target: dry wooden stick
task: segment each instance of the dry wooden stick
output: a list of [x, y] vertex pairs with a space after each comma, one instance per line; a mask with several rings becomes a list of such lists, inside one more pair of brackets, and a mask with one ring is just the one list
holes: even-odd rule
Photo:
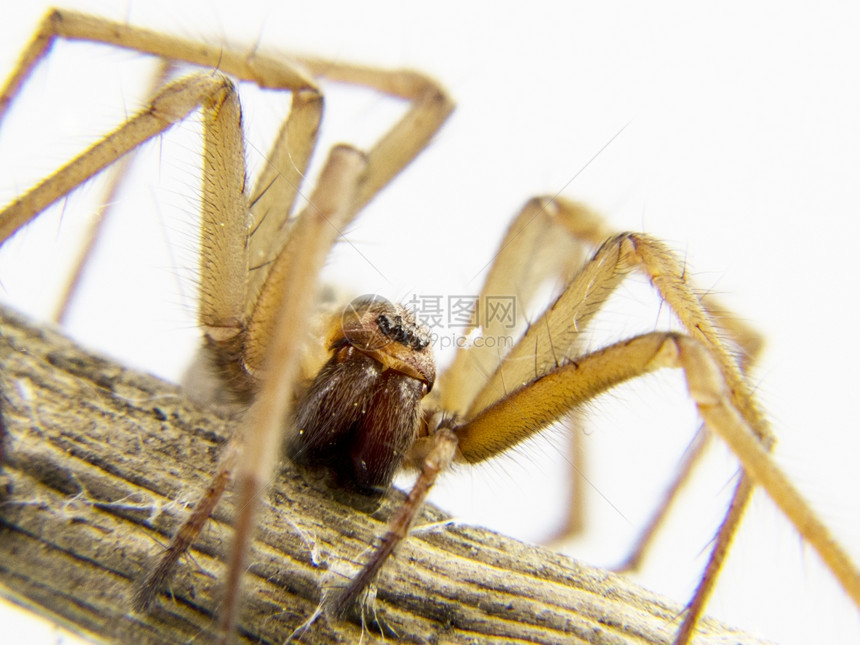
[[[0, 311], [0, 400], [6, 433], [0, 509], [0, 587], [94, 638], [112, 642], [159, 643], [209, 642], [217, 610], [224, 555], [231, 536], [232, 496], [228, 493], [206, 530], [150, 614], [134, 614], [129, 609], [132, 589], [207, 482], [232, 423], [230, 410], [204, 409], [188, 401], [177, 387], [124, 368], [81, 349], [54, 331], [30, 326], [15, 315]], [[670, 643], [682, 608], [637, 587], [622, 576], [588, 567], [544, 548], [523, 544], [482, 529], [446, 523], [443, 513], [428, 506], [414, 533], [382, 569], [363, 630], [360, 620], [337, 623], [320, 615], [304, 632], [295, 633], [317, 611], [322, 591], [352, 574], [386, 526], [384, 522], [403, 495], [394, 491], [372, 515], [352, 508], [358, 500], [338, 495], [286, 463], [266, 497], [246, 583], [247, 600], [241, 622], [241, 635], [246, 642], [283, 643], [292, 635], [299, 643], [404, 642]], [[750, 637], [708, 619], [701, 626], [696, 643], [754, 643]]]

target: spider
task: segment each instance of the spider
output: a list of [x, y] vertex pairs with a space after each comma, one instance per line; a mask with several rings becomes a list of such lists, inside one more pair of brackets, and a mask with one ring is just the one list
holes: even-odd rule
[[[584, 305], [564, 304], [562, 308], [569, 323], [561, 323], [553, 317], [537, 320], [530, 329], [527, 343], [520, 345], [520, 352], [529, 350], [531, 363], [524, 372], [516, 366], [524, 361], [516, 362], [516, 354], [505, 360], [504, 369], [514, 371], [505, 373], [506, 382], [528, 381], [539, 375], [541, 383], [552, 374], [561, 375], [573, 369], [579, 370], [581, 365], [585, 365], [578, 355], [569, 353], [565, 348], [564, 335], [570, 331], [569, 318], [577, 319], [577, 326], [584, 326], [587, 320], [587, 315], [580, 316], [575, 313], [580, 305], [585, 307], [586, 314], [590, 313], [589, 307], [599, 305], [600, 296], [595, 296], [586, 289], [583, 298], [580, 293], [573, 300]], [[754, 410], [750, 401], [748, 389], [741, 377], [733, 366], [733, 362], [726, 356], [712, 329], [707, 327], [706, 318], [701, 311], [695, 311], [686, 322], [692, 333], [697, 334], [695, 330], [708, 329], [693, 343], [681, 337], [669, 336], [660, 337], [656, 347], [667, 347], [677, 342], [682, 348], [681, 355], [682, 359], [688, 355], [694, 355], [701, 347], [698, 343], [703, 343], [708, 350], [704, 357], [692, 359], [694, 364], [688, 372], [693, 375], [707, 374], [713, 360], [717, 361], [724, 376], [734, 391], [734, 407], [738, 409], [747, 417], [746, 424], [760, 430], [764, 434], [765, 423]], [[474, 412], [486, 406], [472, 403], [470, 411], [468, 403], [446, 400], [458, 394], [468, 401], [468, 386], [451, 386], [450, 381], [455, 380], [458, 370], [463, 370], [463, 367], [454, 367], [446, 374], [454, 376], [443, 376], [438, 379], [438, 384], [433, 385], [434, 380], [426, 371], [417, 370], [420, 382], [429, 390], [433, 384], [431, 396], [441, 396], [435, 404], [449, 412], [458, 412], [460, 421], [455, 417], [446, 417], [440, 427], [450, 429], [460, 436], [459, 443], [461, 451], [467, 451], [467, 454], [480, 454], [482, 450], [489, 452], [496, 449], [478, 448], [476, 453], [468, 453], [468, 432], [475, 428], [480, 428], [481, 413]], [[246, 341], [245, 345], [250, 346], [252, 350], [243, 353], [245, 366], [233, 375], [232, 380], [239, 390], [255, 390], [262, 388], [251, 408], [251, 415], [263, 415], [264, 419], [271, 420], [282, 416], [281, 412], [262, 414], [259, 409], [265, 405], [274, 405], [275, 398], [266, 394], [268, 388], [276, 388], [277, 380], [272, 369], [267, 372], [268, 376], [262, 382], [261, 386], [254, 383], [264, 361], [274, 361], [271, 357], [277, 353], [264, 348], [270, 344], [266, 342], [250, 343]], [[644, 236], [623, 238], [617, 238], [614, 246], [610, 244], [603, 247], [592, 267], [600, 265], [606, 261], [607, 254], [611, 257], [613, 247], [619, 258], [616, 263], [633, 266], [635, 258], [643, 252], [646, 256], [651, 253], [656, 262], [664, 267], [662, 271], [668, 275], [683, 276], [683, 271], [665, 254], [662, 246]], [[244, 302], [235, 302], [236, 296], [242, 289], [231, 288], [223, 279], [203, 274], [202, 283], [214, 285], [219, 289], [223, 285], [227, 301], [233, 295], [232, 313], [226, 317], [228, 324], [213, 324], [211, 320], [206, 321], [204, 312], [203, 324], [211, 326], [209, 337], [214, 345], [225, 345], [235, 336], [230, 328], [235, 328], [234, 321], [242, 318], [249, 307], [253, 307], [255, 312], [260, 310], [260, 305], [249, 305]], [[343, 180], [346, 185], [354, 183], [359, 184], [351, 190], [357, 191], [359, 203], [365, 201], [407, 161], [403, 158], [390, 163], [394, 168], [387, 168], [377, 160], [381, 158], [388, 162], [388, 155], [376, 155], [371, 151], [367, 164], [368, 170], [356, 169], [351, 170], [359, 175], [365, 172], [369, 175], [361, 180]], [[435, 97], [439, 104], [436, 114], [430, 107], [419, 108], [413, 113], [429, 119], [431, 123], [413, 140], [410, 135], [402, 135], [397, 140], [398, 145], [394, 146], [398, 151], [402, 151], [404, 157], [409, 157], [420, 150], [441, 122], [448, 107], [444, 100], [425, 85], [425, 79], [414, 77], [418, 84]], [[577, 217], [588, 222], [586, 229], [590, 229], [591, 239], [585, 231], [586, 240], [597, 242], [601, 239], [607, 237], [607, 229], [590, 221], [588, 213], [575, 205], [560, 200], [556, 203], [544, 202], [534, 202], [531, 206], [532, 210], [525, 210], [523, 217], [528, 220], [547, 217], [551, 213], [561, 213], [561, 218], [570, 213], [572, 220]], [[288, 340], [303, 336], [301, 331], [306, 324], [304, 321], [310, 317], [310, 298], [315, 290], [310, 288], [311, 282], [305, 278], [294, 288], [297, 296], [289, 299], [294, 313], [304, 311], [301, 316], [295, 315], [300, 321], [293, 321], [294, 328], [283, 332], [283, 340]], [[411, 331], [398, 323], [392, 324], [390, 319], [402, 314], [389, 312], [375, 313], [377, 324], [387, 328], [390, 332], [381, 334], [391, 341], [390, 345], [409, 347], [416, 351], [415, 343], [402, 343], [400, 340], [421, 337], [421, 331]], [[662, 287], [665, 300], [676, 308], [683, 310], [688, 307], [694, 310], [696, 305], [688, 305], [693, 301], [685, 290], [683, 280], [673, 283], [671, 279], [665, 278], [670, 285]], [[341, 187], [340, 181], [324, 174], [315, 199], [310, 200], [318, 206], [323, 198], [333, 196], [344, 199], [347, 205], [352, 206], [348, 190]], [[303, 61], [311, 70], [323, 71], [326, 76], [335, 80], [342, 73], [346, 80], [355, 80], [357, 72], [354, 68], [321, 63], [317, 61]], [[449, 444], [447, 432], [430, 433], [434, 428], [422, 421], [419, 425], [427, 435], [424, 442], [430, 444], [430, 454], [435, 455], [443, 452]], [[278, 195], [276, 187], [270, 187], [252, 193], [255, 201], [255, 213], [269, 212]], [[241, 76], [232, 67], [233, 61], [229, 60], [231, 52], [227, 50], [218, 50], [217, 57], [213, 54], [202, 63], [210, 67], [216, 67], [226, 72]], [[264, 258], [257, 265], [265, 265], [269, 263], [274, 252], [266, 248], [260, 249], [254, 246], [256, 240], [264, 240], [270, 237], [261, 233], [259, 228], [251, 237], [251, 254], [260, 253]], [[505, 401], [510, 405], [517, 400], [512, 397], [537, 395], [537, 384], [520, 394], [514, 387], [511, 393], [507, 385], [497, 389], [508, 394], [494, 402]], [[386, 83], [398, 77], [372, 73], [370, 85]], [[256, 465], [252, 469], [246, 466], [244, 470], [240, 467], [238, 480], [255, 479]], [[221, 307], [221, 295], [214, 295], [210, 303], [204, 303], [202, 310]], [[168, 57], [180, 58], [175, 51], [170, 50], [171, 44], [169, 39], [158, 39], [162, 42], [157, 47], [166, 47]], [[227, 165], [233, 165], [242, 154], [234, 151], [233, 153], [218, 154], [219, 159], [232, 159]], [[479, 357], [479, 353], [474, 350], [460, 354], [470, 360], [480, 361], [489, 359]], [[41, 210], [41, 206], [28, 206], [23, 209], [26, 216], [34, 216]], [[289, 384], [296, 379], [285, 366], [285, 372], [279, 376]], [[845, 562], [834, 567], [838, 570], [853, 575], [851, 566]], [[228, 235], [225, 243], [241, 241], [241, 232]], [[236, 354], [236, 350], [230, 346], [220, 350], [220, 356]], [[294, 147], [291, 151], [291, 163], [301, 168], [301, 163], [296, 163], [297, 154]], [[551, 333], [542, 340], [540, 336], [541, 326], [551, 329]], [[251, 416], [246, 426], [256, 428], [263, 425], [252, 419], [256, 417]], [[422, 481], [429, 483], [432, 468], [427, 466]], [[585, 285], [574, 280], [570, 293], [574, 293]], [[293, 358], [292, 363], [288, 360], [282, 364], [297, 370], [297, 358]], [[256, 443], [257, 449], [268, 455], [274, 455], [274, 450], [264, 448]], [[492, 372], [495, 367], [485, 363], [481, 365], [481, 371]], [[223, 255], [232, 259], [242, 254], [229, 250]], [[485, 395], [490, 397], [487, 410], [498, 410], [499, 406], [493, 407], [493, 399], [491, 395]], [[7, 220], [7, 234], [18, 227], [18, 222], [9, 225]], [[218, 80], [210, 74], [205, 82], [216, 85]], [[363, 165], [363, 161], [347, 161], [346, 166]], [[271, 218], [256, 216], [263, 221], [264, 226], [269, 225]], [[262, 324], [270, 323], [279, 317], [275, 315], [266, 319]], [[303, 80], [309, 90], [313, 86], [313, 80]], [[338, 344], [342, 342], [342, 338], [332, 342], [332, 347], [341, 348]], [[760, 477], [777, 472], [766, 469], [764, 473], [758, 473]], [[237, 364], [232, 360], [222, 360], [225, 366]], [[293, 233], [293, 239], [306, 240], [310, 237], [298, 237], [298, 233]], [[250, 273], [253, 282], [262, 271]], [[750, 468], [754, 468], [761, 460], [746, 464]], [[338, 154], [342, 153], [351, 158], [352, 153], [342, 149]], [[535, 359], [534, 350], [535, 344], [541, 348]], [[546, 426], [545, 420], [535, 421], [535, 425]], [[756, 453], [757, 449], [753, 446], [747, 446], [746, 450]], [[291, 391], [291, 385], [282, 386], [280, 390]], [[305, 298], [303, 308], [294, 304]], [[277, 433], [271, 432], [268, 440], [273, 441]], [[208, 194], [204, 188], [204, 201], [209, 202]], [[485, 327], [482, 331], [485, 336], [492, 332]], [[295, 349], [284, 352], [292, 356], [296, 353]], [[594, 305], [590, 304], [589, 297], [597, 298]], [[729, 426], [743, 426], [743, 423], [729, 423]], [[486, 446], [484, 440], [478, 440], [478, 446]], [[93, 22], [86, 25], [87, 33], [93, 26]], [[373, 483], [375, 485], [386, 484], [383, 476], [382, 481]], [[73, 188], [73, 185], [67, 185], [61, 192]], [[246, 446], [245, 455], [251, 454], [251, 450]], [[449, 382], [448, 388], [443, 388], [446, 378]], [[296, 255], [290, 254], [291, 261], [295, 262]], [[652, 275], [653, 280], [660, 286], [660, 281]], [[237, 271], [228, 271], [229, 276], [235, 275]], [[256, 292], [256, 286], [251, 286], [249, 291]], [[225, 320], [224, 314], [219, 314], [219, 320]], [[367, 355], [366, 347], [365, 351], [359, 350], [359, 354]], [[432, 437], [443, 437], [437, 443]], [[492, 295], [492, 290], [487, 288], [486, 294]], [[290, 123], [298, 126], [297, 118]], [[344, 213], [345, 217], [352, 216], [352, 212]], [[210, 238], [204, 232], [204, 242]], [[259, 460], [249, 458], [255, 465]], [[197, 77], [201, 85], [204, 77]], [[350, 207], [341, 207], [346, 211], [351, 211]], [[316, 262], [321, 261], [319, 251]], [[409, 378], [414, 378], [416, 374], [408, 374]], [[413, 511], [417, 502], [409, 507]], [[294, 108], [294, 115], [301, 111]], [[707, 354], [713, 355], [714, 359], [709, 359]], [[292, 199], [286, 198], [286, 203], [290, 203]], [[615, 279], [613, 275], [609, 280], [610, 283]], [[764, 460], [760, 454], [756, 459]], [[304, 128], [299, 128], [304, 132], [309, 132]], [[555, 325], [560, 325], [562, 329], [557, 329]], [[686, 314], [679, 312], [682, 318]], [[255, 351], [258, 356], [252, 358]], [[549, 416], [558, 416], [557, 412]], [[404, 132], [411, 129], [404, 127]], [[708, 392], [713, 397], [714, 391]], [[427, 405], [429, 410], [434, 406]], [[712, 387], [714, 383], [710, 383], [708, 387]], [[255, 447], [253, 442], [249, 448]], [[261, 185], [267, 185], [264, 180]], [[238, 249], [243, 244], [238, 243]], [[239, 381], [249, 381], [243, 384]], [[253, 497], [253, 492], [247, 494]], [[236, 566], [234, 572], [240, 569]], [[528, 372], [531, 376], [525, 377]], [[76, 179], [72, 184], [78, 183]], [[276, 303], [273, 308], [278, 308]], [[435, 394], [442, 391], [441, 395]], [[716, 425], [715, 420], [710, 420]], [[261, 472], [266, 472], [264, 467]], [[511, 442], [503, 442], [507, 445]], [[343, 603], [342, 607], [349, 603]], [[379, 321], [390, 321], [385, 323]], [[670, 344], [665, 345], [664, 341]], [[381, 563], [381, 559], [376, 560]]]

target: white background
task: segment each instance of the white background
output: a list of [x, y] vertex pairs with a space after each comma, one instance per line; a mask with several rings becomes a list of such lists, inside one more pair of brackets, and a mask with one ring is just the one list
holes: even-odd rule
[[[510, 217], [529, 195], [562, 192], [601, 209], [617, 229], [644, 230], [666, 240], [686, 259], [697, 285], [720, 292], [724, 301], [765, 335], [768, 349], [752, 379], [779, 436], [778, 461], [860, 562], [858, 370], [856, 241], [860, 238], [860, 44], [860, 12], [853, 3], [818, 3], [813, 11], [792, 3], [529, 3], [430, 3], [420, 6], [389, 2], [128, 2], [68, 2], [72, 6], [192, 37], [308, 52], [345, 60], [417, 68], [441, 80], [458, 103], [457, 111], [426, 153], [374, 203], [349, 233], [350, 246], [342, 244], [324, 277], [356, 293], [378, 292], [393, 299], [419, 294], [473, 294]], [[68, 329], [84, 343], [175, 380], [194, 345], [192, 232], [182, 226], [194, 220], [198, 183], [193, 138], [167, 136], [149, 146], [117, 210], [124, 214], [91, 273]], [[589, 408], [589, 507], [594, 529], [569, 549], [573, 556], [603, 566], [619, 561], [696, 426], [678, 379], [667, 375], [605, 397]], [[709, 609], [710, 614], [780, 643], [860, 643], [858, 612], [766, 497], [757, 494]], [[6, 202], [137, 107], [148, 64], [135, 55], [77, 45], [47, 61], [0, 132], [0, 202]], [[563, 434], [556, 430], [527, 450], [448, 479], [437, 502], [463, 519], [537, 541], [551, 533], [565, 499]], [[5, 301], [43, 318], [51, 308], [66, 246], [101, 192], [91, 183], [40, 226], [33, 226], [0, 253], [0, 293]], [[736, 465], [718, 450], [698, 490], [690, 493], [640, 580], [682, 602], [695, 584]], [[366, 125], [390, 106], [378, 97], [330, 91], [324, 141], [369, 140]], [[597, 326], [602, 339], [613, 340], [663, 324], [668, 318], [646, 291], [625, 287]], [[0, 75], [6, 75], [45, 8], [35, 2], [1, 10]], [[256, 132], [284, 110], [282, 101], [246, 102], [246, 126]], [[591, 157], [629, 121], [623, 133], [572, 182]], [[266, 146], [251, 140], [248, 157], [257, 165]], [[5, 636], [23, 642], [10, 618], [3, 618]], [[56, 642], [50, 629], [42, 636], [27, 642]]]

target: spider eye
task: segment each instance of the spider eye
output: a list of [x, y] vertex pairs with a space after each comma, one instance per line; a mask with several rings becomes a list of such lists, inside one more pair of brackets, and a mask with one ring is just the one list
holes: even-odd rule
[[430, 337], [427, 328], [413, 321], [404, 321], [403, 316], [384, 313], [378, 316], [376, 320], [379, 330], [383, 335], [395, 341], [412, 348], [417, 351], [421, 351], [429, 345], [430, 341]]
[[348, 344], [360, 352], [378, 361], [386, 369], [391, 369], [425, 383], [428, 391], [432, 388], [435, 378], [435, 364], [432, 353], [430, 330], [419, 322], [411, 312], [401, 305], [394, 304], [379, 296], [369, 295], [354, 299], [343, 311], [339, 325], [333, 329], [329, 345], [332, 350]]

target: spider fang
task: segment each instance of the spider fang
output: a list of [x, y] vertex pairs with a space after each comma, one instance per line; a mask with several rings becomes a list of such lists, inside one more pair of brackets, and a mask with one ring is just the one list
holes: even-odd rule
[[296, 431], [288, 445], [287, 454], [297, 464], [328, 467], [334, 474], [339, 485], [376, 495], [387, 489], [404, 456], [417, 437], [422, 417], [420, 403], [433, 385], [435, 371], [428, 329], [417, 322], [408, 309], [377, 298], [365, 297], [355, 300], [334, 323], [329, 346], [333, 354], [317, 375], [296, 410]]

